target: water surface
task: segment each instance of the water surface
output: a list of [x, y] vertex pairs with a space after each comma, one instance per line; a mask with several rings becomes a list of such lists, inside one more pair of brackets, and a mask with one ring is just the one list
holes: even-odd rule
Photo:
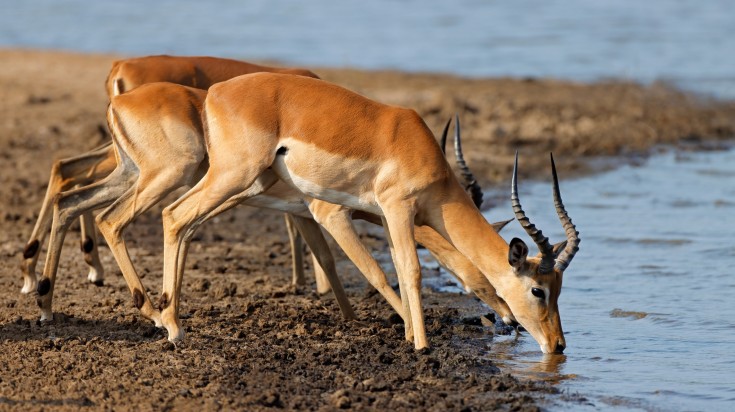
[[[564, 355], [542, 355], [537, 344], [530, 336], [496, 336], [486, 355], [514, 374], [552, 382], [568, 393], [578, 393], [587, 398], [589, 403], [552, 405], [550, 409], [678, 411], [690, 410], [731, 411], [735, 404], [735, 273], [732, 268], [735, 260], [735, 150], [712, 152], [673, 152], [653, 157], [639, 166], [625, 166], [608, 173], [573, 180], [561, 178], [562, 195], [568, 210], [581, 234], [581, 249], [565, 274], [563, 288], [559, 303], [568, 347]], [[564, 239], [561, 226], [554, 214], [550, 184], [519, 181], [520, 198], [526, 212], [554, 243]], [[502, 232], [504, 239], [518, 237], [531, 241], [515, 221]], [[498, 220], [512, 214], [509, 202], [487, 212], [490, 220]]]
[[0, 45], [57, 48], [93, 52], [116, 52], [134, 55], [164, 53], [217, 55], [253, 59], [273, 59], [294, 64], [317, 66], [354, 66], [362, 68], [394, 68], [415, 71], [436, 71], [475, 76], [519, 76], [556, 77], [586, 81], [602, 78], [619, 78], [647, 82], [660, 79], [697, 91], [735, 99], [735, 14], [730, 0], [622, 0], [610, 1], [569, 0], [562, 2], [535, 0], [517, 2], [472, 0], [443, 1], [403, 0], [340, 1], [224, 0], [213, 2], [186, 0], [144, 1], [43, 0], [23, 1], [0, 0]]

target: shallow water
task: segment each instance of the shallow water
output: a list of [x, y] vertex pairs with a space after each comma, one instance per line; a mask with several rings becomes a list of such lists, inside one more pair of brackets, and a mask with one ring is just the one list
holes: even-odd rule
[[[536, 342], [527, 333], [520, 336], [496, 336], [486, 354], [511, 373], [552, 382], [566, 393], [583, 395], [589, 401], [585, 403], [561, 403], [549, 406], [553, 410], [731, 410], [735, 404], [735, 277], [732, 268], [735, 258], [735, 150], [711, 152], [672, 152], [655, 156], [638, 166], [625, 166], [611, 172], [574, 180], [561, 178], [561, 188], [566, 207], [581, 233], [581, 249], [565, 274], [560, 307], [568, 347], [564, 355], [542, 355]], [[519, 181], [521, 202], [531, 219], [555, 242], [563, 239], [561, 227], [554, 213], [550, 184]], [[509, 204], [488, 211], [489, 220], [498, 220], [513, 215]], [[530, 241], [517, 223], [511, 223], [502, 233], [504, 238], [520, 237]], [[523, 168], [522, 153], [519, 167]]]
[[537, 0], [514, 2], [469, 0], [447, 1], [402, 0], [342, 1], [313, 0], [308, 2], [276, 0], [222, 0], [214, 3], [190, 0], [130, 1], [52, 0], [14, 1], [0, 1], [0, 45], [57, 48], [83, 51], [133, 54], [204, 54], [256, 59], [273, 59], [295, 64], [318, 66], [354, 66], [364, 68], [393, 68], [416, 71], [437, 71], [476, 76], [520, 76], [557, 77], [585, 81], [609, 77], [649, 82], [660, 78], [697, 91], [735, 99], [735, 14], [730, 0], [628, 0], [606, 1], [568, 0], [562, 3]]

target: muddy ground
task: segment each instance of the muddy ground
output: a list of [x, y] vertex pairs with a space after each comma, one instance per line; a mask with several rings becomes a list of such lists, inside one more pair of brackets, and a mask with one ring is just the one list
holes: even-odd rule
[[[290, 287], [290, 255], [281, 214], [242, 207], [226, 213], [201, 228], [191, 246], [183, 290], [182, 312], [187, 334], [186, 342], [175, 348], [166, 342], [165, 335], [138, 315], [123, 280], [104, 244], [100, 252], [107, 274], [104, 287], [87, 283], [77, 227], [67, 237], [56, 287], [53, 323], [40, 325], [34, 297], [20, 295], [22, 250], [35, 221], [53, 160], [91, 149], [106, 141], [104, 80], [114, 56], [0, 49], [0, 337], [0, 409], [137, 409], [318, 409], [361, 408], [407, 410], [533, 410], [565, 397], [546, 384], [519, 380], [498, 369], [482, 355], [492, 349], [492, 334], [502, 329], [483, 326], [479, 317], [490, 311], [471, 296], [436, 293], [424, 288], [427, 325], [433, 348], [417, 353], [403, 338], [403, 325], [338, 250], [338, 269], [360, 321], [344, 324], [332, 296], [316, 296], [311, 279], [306, 287]], [[633, 83], [607, 82], [588, 85], [540, 79], [466, 79], [442, 75], [315, 68], [321, 76], [379, 100], [415, 108], [437, 134], [450, 114], [459, 113], [463, 123], [466, 157], [483, 185], [508, 184], [512, 151], [521, 149], [523, 175], [548, 178], [547, 151], [554, 150], [562, 176], [594, 171], [598, 155], [624, 159], [663, 143], [708, 147], [735, 135], [735, 105], [684, 94], [660, 83], [644, 87]], [[161, 285], [161, 239], [160, 206], [134, 223], [125, 236], [132, 256], [155, 302]], [[369, 230], [363, 238], [376, 252], [387, 253], [380, 231]], [[424, 276], [432, 276], [436, 269], [429, 266]]]

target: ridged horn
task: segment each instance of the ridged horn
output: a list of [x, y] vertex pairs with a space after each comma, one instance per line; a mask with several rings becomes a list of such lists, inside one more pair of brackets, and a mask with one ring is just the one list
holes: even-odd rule
[[553, 192], [554, 204], [559, 218], [561, 222], [567, 238], [567, 243], [563, 250], [556, 259], [555, 268], [562, 272], [566, 269], [579, 249], [580, 240], [579, 233], [576, 228], [564, 207], [561, 197], [557, 173], [553, 156], [553, 154], [550, 154], [553, 180]]
[[477, 181], [465, 162], [462, 150], [460, 130], [460, 123], [458, 115], [455, 113], [455, 128], [454, 141], [456, 161], [464, 180], [465, 185], [465, 189], [470, 195], [474, 203], [478, 209], [481, 207], [483, 200], [483, 193], [481, 188]]
[[446, 156], [446, 149], [445, 151], [448, 132], [449, 127], [452, 119], [450, 117], [447, 122], [443, 130], [441, 138], [441, 149], [444, 155]]
[[556, 264], [553, 254], [553, 248], [548, 238], [544, 236], [541, 230], [537, 229], [527, 216], [523, 210], [519, 200], [517, 186], [518, 151], [516, 151], [515, 161], [512, 178], [512, 183], [511, 204], [516, 218], [524, 229], [537, 245], [542, 255], [541, 261], [539, 268], [539, 273], [550, 273]]

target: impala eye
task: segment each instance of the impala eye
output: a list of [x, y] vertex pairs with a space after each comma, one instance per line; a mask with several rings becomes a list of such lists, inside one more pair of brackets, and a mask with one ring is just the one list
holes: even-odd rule
[[539, 288], [534, 288], [536, 287], [532, 288], [532, 294], [536, 297], [540, 299], [544, 299], [545, 298], [545, 294], [543, 290]]

